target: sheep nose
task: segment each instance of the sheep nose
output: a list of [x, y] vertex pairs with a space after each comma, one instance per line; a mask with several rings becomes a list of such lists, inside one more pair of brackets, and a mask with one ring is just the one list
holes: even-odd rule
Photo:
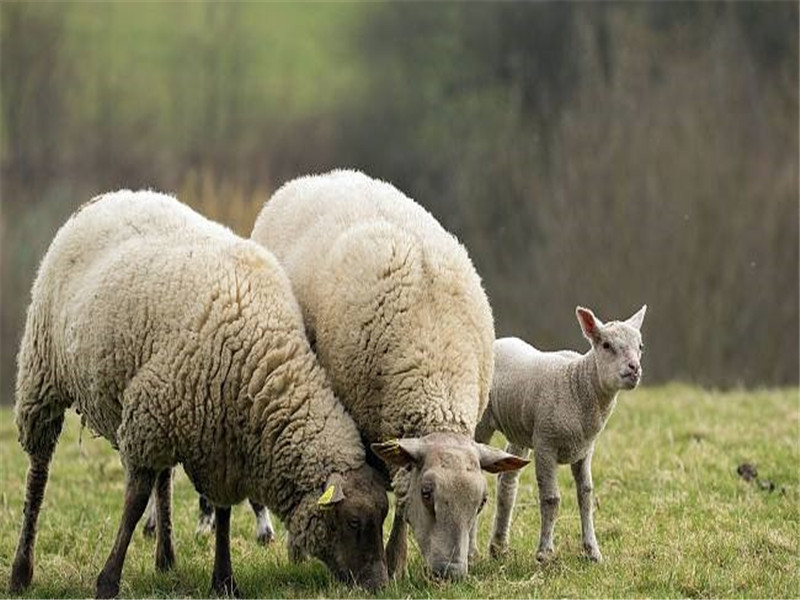
[[628, 364], [629, 369], [634, 373], [638, 374], [640, 370], [640, 365], [632, 362]]

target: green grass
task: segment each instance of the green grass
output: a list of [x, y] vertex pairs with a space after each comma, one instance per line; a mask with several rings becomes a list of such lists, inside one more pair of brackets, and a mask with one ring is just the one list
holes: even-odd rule
[[[511, 555], [500, 561], [489, 559], [485, 551], [495, 504], [490, 501], [481, 521], [480, 545], [484, 554], [465, 581], [450, 585], [427, 580], [416, 550], [411, 551], [410, 576], [380, 592], [381, 597], [797, 597], [799, 580], [798, 390], [715, 392], [673, 385], [642, 390], [623, 396], [595, 452], [594, 477], [599, 504], [595, 528], [606, 562], [596, 565], [582, 559], [575, 490], [567, 467], [561, 469], [562, 508], [556, 527], [557, 560], [543, 567], [533, 560], [539, 525], [533, 469], [524, 470], [513, 529]], [[105, 441], [85, 432], [79, 444], [79, 422], [71, 413], [53, 464], [40, 522], [35, 573], [29, 597], [86, 597], [94, 594], [94, 581], [110, 549], [120, 513], [123, 493], [123, 473], [117, 456]], [[121, 597], [207, 596], [213, 559], [213, 540], [194, 537], [196, 499], [190, 483], [179, 468], [175, 488], [176, 571], [157, 575], [153, 565], [154, 542], [137, 535], [131, 545], [123, 576]], [[232, 541], [234, 567], [240, 587], [246, 594], [263, 597], [359, 597], [364, 593], [335, 584], [320, 563], [288, 564], [284, 530], [278, 526], [278, 542], [265, 549], [254, 542], [254, 522], [246, 505], [234, 510]], [[11, 410], [0, 410], [0, 596], [6, 592], [21, 516], [27, 460], [17, 443]], [[740, 479], [735, 470], [744, 460], [757, 464], [760, 477], [774, 481], [779, 489], [770, 493]]]

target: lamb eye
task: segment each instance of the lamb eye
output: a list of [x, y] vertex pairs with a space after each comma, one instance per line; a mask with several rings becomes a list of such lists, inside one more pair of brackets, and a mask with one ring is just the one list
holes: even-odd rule
[[639, 351], [642, 352], [644, 351], [644, 344], [640, 344], [639, 347]]
[[605, 341], [602, 346], [605, 350], [608, 350], [613, 352], [613, 349], [611, 345], [608, 341]]
[[423, 485], [421, 489], [421, 496], [423, 500], [426, 504], [432, 504], [433, 498], [433, 485]]

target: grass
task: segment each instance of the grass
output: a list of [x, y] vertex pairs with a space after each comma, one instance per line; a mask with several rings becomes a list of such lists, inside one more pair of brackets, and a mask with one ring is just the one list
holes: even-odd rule
[[[417, 551], [411, 551], [410, 576], [385, 588], [377, 597], [796, 597], [800, 591], [798, 544], [800, 537], [798, 462], [798, 390], [712, 392], [680, 385], [643, 389], [622, 397], [594, 456], [594, 475], [597, 497], [596, 528], [605, 563], [597, 565], [580, 558], [580, 529], [574, 486], [566, 466], [559, 471], [563, 502], [556, 528], [557, 559], [544, 567], [533, 560], [539, 524], [533, 468], [524, 470], [512, 534], [512, 553], [501, 561], [491, 560], [485, 552], [495, 503], [490, 502], [481, 521], [480, 541], [483, 554], [465, 581], [448, 585], [427, 580]], [[34, 579], [28, 597], [86, 597], [94, 594], [94, 581], [110, 549], [121, 511], [124, 475], [117, 456], [106, 442], [84, 431], [80, 442], [79, 420], [71, 413], [55, 457], [40, 522]], [[179, 468], [175, 488], [175, 532], [178, 567], [169, 574], [156, 574], [153, 563], [154, 543], [137, 534], [129, 551], [122, 580], [121, 597], [208, 596], [214, 540], [194, 537], [196, 498], [190, 483]], [[246, 505], [234, 510], [232, 539], [233, 561], [240, 588], [247, 594], [262, 597], [360, 597], [364, 593], [335, 584], [320, 563], [288, 564], [283, 530], [278, 524], [278, 542], [265, 549], [254, 542], [254, 521]], [[27, 460], [17, 443], [11, 409], [0, 409], [0, 596], [5, 595], [20, 523]], [[771, 493], [737, 477], [736, 467], [746, 461], [756, 464], [761, 478], [773, 481], [778, 487]]]

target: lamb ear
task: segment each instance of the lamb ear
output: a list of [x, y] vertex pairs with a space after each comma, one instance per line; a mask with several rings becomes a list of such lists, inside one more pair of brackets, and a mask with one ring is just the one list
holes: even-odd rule
[[483, 470], [493, 474], [508, 471], [518, 470], [529, 464], [530, 460], [522, 458], [493, 447], [479, 443], [474, 443], [479, 451], [480, 465]]
[[401, 467], [420, 462], [422, 455], [422, 444], [418, 438], [402, 438], [379, 443], [374, 443], [370, 446], [373, 452], [387, 464]]
[[343, 500], [345, 497], [343, 490], [343, 479], [340, 473], [332, 473], [329, 477], [326, 483], [325, 489], [317, 501], [317, 505], [324, 510], [332, 508], [337, 503]]
[[596, 343], [599, 339], [599, 330], [603, 325], [602, 321], [599, 320], [590, 309], [578, 306], [576, 309], [576, 314], [584, 336], [591, 342]]
[[647, 309], [647, 305], [645, 304], [632, 316], [626, 320], [626, 323], [631, 326], [640, 331]]

